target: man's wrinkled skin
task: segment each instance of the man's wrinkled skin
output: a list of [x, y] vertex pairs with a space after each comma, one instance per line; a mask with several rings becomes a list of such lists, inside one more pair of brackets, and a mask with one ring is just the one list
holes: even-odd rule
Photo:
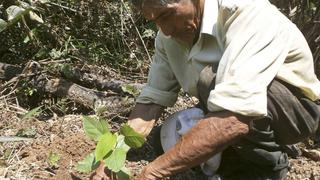
[[[146, 166], [139, 175], [134, 179], [147, 180], [161, 179], [182, 171], [194, 166], [198, 165], [230, 145], [235, 141], [247, 134], [249, 130], [248, 126], [249, 118], [227, 111], [215, 113], [210, 113], [187, 133], [181, 139], [173, 148]], [[147, 3], [153, 1], [147, 1], [142, 8], [142, 12], [147, 19], [155, 22], [159, 28], [165, 35], [170, 36], [181, 42], [185, 43], [190, 46], [195, 43], [198, 38], [201, 25], [201, 20], [204, 4], [203, 0], [196, 1], [190, 0], [182, 0], [168, 4], [164, 7], [153, 3]], [[146, 137], [150, 132], [161, 115], [164, 109], [162, 106], [154, 104], [137, 104], [128, 119], [128, 123], [132, 128]], [[100, 179], [108, 178], [104, 172], [102, 164], [98, 169], [93, 178]]]
[[232, 113], [228, 111], [224, 111], [216, 113], [210, 113], [203, 119], [186, 133], [178, 142], [175, 146], [152, 162], [146, 166], [136, 179], [143, 180], [155, 180], [164, 178], [198, 165], [229, 146], [249, 132], [249, 128], [248, 124], [250, 118]]
[[165, 35], [170, 36], [176, 39], [181, 42], [191, 45], [197, 40], [200, 31], [202, 14], [204, 5], [204, 1], [200, 0], [195, 3], [191, 0], [179, 0], [181, 1], [170, 3], [164, 7], [156, 4], [151, 1], [147, 1], [142, 8], [142, 11], [145, 17], [149, 20], [155, 22], [158, 27]]
[[141, 134], [145, 136], [144, 137], [148, 136], [154, 126], [156, 122], [164, 111], [164, 107], [156, 104], [140, 104], [138, 103], [133, 110], [130, 115], [128, 119], [128, 123], [130, 127], [131, 127], [136, 131]]

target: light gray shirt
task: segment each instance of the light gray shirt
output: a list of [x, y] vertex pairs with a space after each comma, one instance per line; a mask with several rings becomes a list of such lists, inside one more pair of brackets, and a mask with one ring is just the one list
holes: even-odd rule
[[282, 14], [268, 0], [205, 0], [201, 31], [198, 40], [191, 48], [173, 38], [168, 38], [160, 31], [156, 37], [155, 46], [155, 53], [148, 78], [148, 83], [137, 99], [137, 103], [154, 103], [166, 106], [172, 106], [175, 102], [180, 88], [193, 96], [198, 96], [197, 85], [200, 72], [207, 65], [218, 66], [215, 89], [211, 91], [207, 102], [209, 111], [219, 111], [224, 109], [249, 116], [259, 116], [267, 114], [267, 86], [275, 77], [299, 88], [310, 100], [316, 100], [320, 98], [320, 83], [314, 72], [313, 58], [305, 38], [295, 25]]

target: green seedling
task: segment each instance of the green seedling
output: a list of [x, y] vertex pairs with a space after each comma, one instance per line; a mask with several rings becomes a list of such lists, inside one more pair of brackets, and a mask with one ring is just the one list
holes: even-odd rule
[[76, 170], [82, 172], [90, 172], [94, 170], [98, 167], [101, 162], [104, 162], [107, 168], [115, 174], [119, 180], [124, 180], [129, 179], [130, 173], [125, 167], [125, 162], [127, 153], [130, 148], [138, 148], [142, 146], [145, 141], [144, 137], [140, 134], [134, 131], [131, 127], [126, 124], [122, 126], [119, 132], [111, 133], [109, 124], [103, 119], [96, 117], [83, 116], [83, 121], [85, 134], [97, 142], [97, 144], [94, 152], [90, 153], [84, 160], [80, 161], [76, 167]]

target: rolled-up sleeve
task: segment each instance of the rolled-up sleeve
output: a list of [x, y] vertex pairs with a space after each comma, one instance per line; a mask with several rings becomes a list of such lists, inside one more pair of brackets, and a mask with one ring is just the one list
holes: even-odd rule
[[250, 116], [262, 116], [267, 114], [267, 86], [275, 77], [278, 71], [285, 60], [288, 53], [289, 35], [290, 31], [287, 30], [286, 22], [280, 13], [274, 7], [269, 4], [257, 3], [253, 3], [244, 7], [238, 9], [228, 8], [222, 9], [219, 18], [219, 25], [216, 31], [221, 38], [219, 39], [224, 49], [224, 53], [220, 61], [217, 73], [215, 89], [211, 91], [208, 100], [208, 107], [209, 111], [219, 111], [223, 109]]
[[168, 107], [169, 106], [173, 106], [177, 99], [178, 93], [180, 89], [180, 86], [177, 81], [174, 74], [171, 69], [166, 56], [161, 39], [158, 33], [155, 43], [155, 52], [151, 66], [151, 69], [149, 70], [148, 79], [147, 85], [143, 89], [138, 97], [136, 101], [140, 103], [146, 104], [153, 103]]

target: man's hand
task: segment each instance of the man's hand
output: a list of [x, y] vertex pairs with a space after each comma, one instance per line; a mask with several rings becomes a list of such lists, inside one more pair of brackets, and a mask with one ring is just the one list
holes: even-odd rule
[[136, 131], [141, 134], [145, 136], [144, 137], [148, 136], [150, 132], [154, 126], [156, 122], [160, 117], [163, 111], [164, 111], [164, 107], [156, 104], [136, 104], [136, 105], [128, 119], [128, 123], [130, 127], [131, 127]]
[[141, 134], [145, 137], [147, 137], [151, 131], [155, 124], [156, 120], [152, 119], [153, 120], [146, 121], [140, 118], [134, 118], [136, 119], [132, 119], [128, 121], [129, 126], [131, 127], [137, 132]]
[[185, 170], [194, 166], [198, 165], [224, 149], [248, 133], [249, 131], [248, 123], [251, 118], [235, 114], [227, 111], [220, 112], [209, 114], [186, 133], [178, 142], [175, 146], [152, 162], [146, 166], [138, 177], [138, 179], [151, 180], [161, 179]]

